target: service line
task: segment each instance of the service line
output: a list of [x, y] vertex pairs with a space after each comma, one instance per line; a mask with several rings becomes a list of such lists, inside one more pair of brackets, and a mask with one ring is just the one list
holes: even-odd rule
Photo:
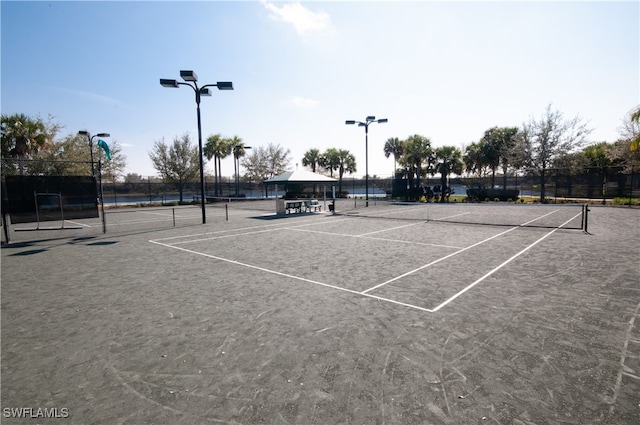
[[558, 227], [552, 230], [534, 242], [505, 261], [457, 293], [433, 309], [433, 312], [436, 312], [461, 295], [478, 284], [515, 259], [542, 241], [548, 237], [580, 215], [578, 214]]

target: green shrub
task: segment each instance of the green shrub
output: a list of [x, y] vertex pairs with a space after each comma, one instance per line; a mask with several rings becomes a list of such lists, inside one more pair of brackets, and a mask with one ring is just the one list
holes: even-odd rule
[[640, 198], [623, 198], [617, 197], [612, 200], [613, 205], [633, 205], [637, 206], [640, 205]]
[[513, 189], [489, 189], [473, 188], [471, 189], [467, 189], [467, 196], [471, 199], [479, 201], [480, 200], [490, 201], [492, 199], [499, 201], [506, 201], [511, 198], [512, 199], [517, 199], [519, 196], [519, 190]]

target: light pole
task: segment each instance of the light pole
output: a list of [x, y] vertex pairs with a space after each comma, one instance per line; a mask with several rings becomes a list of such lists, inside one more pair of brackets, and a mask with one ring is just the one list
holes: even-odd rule
[[371, 123], [385, 123], [389, 120], [385, 118], [376, 120], [375, 116], [367, 116], [364, 122], [357, 121], [353, 120], [349, 120], [345, 121], [345, 125], [353, 125], [357, 123], [359, 127], [365, 127], [365, 201], [366, 199], [365, 205], [367, 208], [369, 204], [368, 202], [369, 198], [368, 183], [369, 176], [368, 171], [368, 128]]
[[[93, 151], [93, 138], [98, 137], [110, 137], [110, 133], [99, 133], [95, 135], [91, 136], [89, 132], [85, 130], [78, 131], [78, 135], [82, 135], [87, 137], [89, 141], [90, 152], [91, 168], [91, 172], [92, 178], [95, 178], [94, 164]], [[99, 160], [99, 187], [98, 196], [102, 213], [103, 233], [106, 233], [106, 217], [104, 211], [103, 189], [102, 182], [102, 164]]]
[[203, 151], [201, 126], [200, 103], [201, 96], [210, 96], [211, 93], [208, 87], [216, 87], [220, 90], [233, 90], [233, 82], [218, 82], [215, 84], [210, 84], [199, 87], [197, 84], [197, 76], [194, 71], [188, 70], [180, 70], [180, 76], [186, 82], [179, 82], [174, 79], [160, 79], [160, 83], [163, 87], [172, 88], [177, 88], [181, 85], [185, 85], [190, 87], [194, 90], [197, 109], [198, 140], [199, 154], [200, 184], [201, 199], [202, 219], [202, 223], [206, 224], [205, 201], [205, 187], [204, 172]]
[[110, 137], [110, 133], [99, 133], [93, 136], [91, 136], [89, 132], [85, 130], [78, 131], [78, 135], [82, 135], [87, 137], [89, 142], [90, 151], [91, 169], [91, 173], [92, 177], [95, 177], [94, 165], [93, 150], [93, 139], [96, 137]]

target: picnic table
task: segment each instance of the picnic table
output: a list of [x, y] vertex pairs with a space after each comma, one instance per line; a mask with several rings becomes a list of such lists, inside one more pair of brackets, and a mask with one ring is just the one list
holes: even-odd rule
[[321, 211], [321, 205], [317, 199], [310, 200], [283, 200], [282, 207], [282, 211], [285, 214], [300, 213], [304, 212]]

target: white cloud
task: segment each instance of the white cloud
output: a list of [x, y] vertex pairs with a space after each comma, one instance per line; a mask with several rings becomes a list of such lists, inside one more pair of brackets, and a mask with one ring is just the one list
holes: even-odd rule
[[94, 102], [113, 106], [118, 107], [122, 107], [126, 109], [132, 109], [130, 106], [114, 98], [102, 95], [96, 93], [61, 87], [53, 86], [47, 87], [52, 90], [69, 94], [83, 98]]
[[318, 102], [320, 101], [312, 99], [306, 98], [305, 98], [298, 96], [294, 96], [289, 99], [287, 103], [288, 103], [297, 107], [305, 108], [310, 107], [312, 107], [320, 103]]
[[261, 0], [261, 2], [271, 13], [271, 17], [276, 20], [291, 24], [294, 26], [299, 35], [303, 36], [315, 32], [333, 32], [330, 16], [325, 12], [319, 12], [315, 13], [303, 6], [299, 2], [287, 3], [280, 6]]

